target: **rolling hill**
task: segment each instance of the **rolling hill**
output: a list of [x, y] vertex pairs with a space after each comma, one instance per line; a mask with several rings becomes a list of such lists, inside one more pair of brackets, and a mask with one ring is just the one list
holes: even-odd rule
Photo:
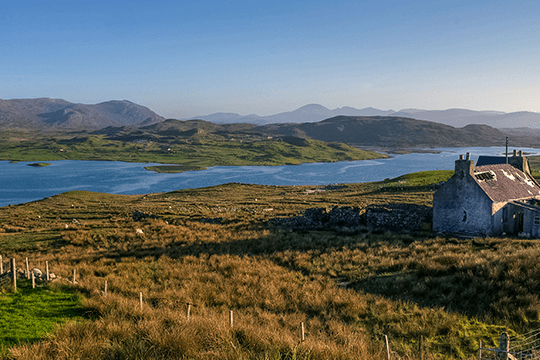
[[166, 120], [146, 107], [125, 100], [119, 101], [109, 101], [91, 105], [73, 103], [60, 99], [39, 98], [37, 99], [26, 99], [0, 100], [0, 128], [7, 129], [20, 129], [31, 130], [54, 129], [87, 130], [101, 129], [110, 126], [139, 126], [149, 125]]
[[468, 125], [462, 128], [458, 128], [433, 122], [389, 116], [364, 117], [338, 116], [315, 123], [291, 124], [272, 124], [259, 127], [254, 130], [278, 136], [292, 136], [303, 137], [330, 142], [341, 142], [357, 146], [398, 147], [431, 147], [454, 146], [484, 146], [503, 145], [506, 136], [503, 132], [486, 125]]

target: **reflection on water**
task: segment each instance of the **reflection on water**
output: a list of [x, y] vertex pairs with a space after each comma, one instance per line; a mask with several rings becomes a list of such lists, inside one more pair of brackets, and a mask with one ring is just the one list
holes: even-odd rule
[[[144, 170], [144, 166], [159, 164], [149, 164], [97, 161], [50, 161], [51, 165], [46, 167], [35, 167], [27, 166], [28, 162], [10, 163], [6, 161], [0, 161], [0, 206], [28, 202], [72, 190], [84, 190], [120, 194], [143, 194], [153, 192], [164, 192], [189, 188], [198, 188], [233, 182], [267, 185], [321, 185], [333, 183], [350, 183], [378, 181], [418, 171], [452, 169], [459, 154], [470, 152], [473, 160], [482, 155], [503, 156], [505, 147], [472, 148], [441, 148], [439, 154], [427, 153], [399, 155], [388, 159], [279, 166], [247, 166], [213, 167], [206, 170], [174, 174], [157, 174]], [[540, 149], [528, 149], [524, 152], [533, 155], [540, 155]]]

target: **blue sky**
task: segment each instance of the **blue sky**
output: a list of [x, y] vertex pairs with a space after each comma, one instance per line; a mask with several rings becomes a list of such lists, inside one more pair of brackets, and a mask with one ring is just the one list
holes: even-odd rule
[[129, 100], [149, 107], [163, 116], [179, 118], [219, 112], [266, 115], [293, 110], [311, 102], [331, 108], [346, 106], [399, 110], [405, 108], [439, 109], [456, 108], [507, 111], [540, 111], [540, 1], [280, 1], [113, 1], [20, 1], [3, 4], [0, 11], [0, 99], [47, 97], [90, 104], [110, 100]]

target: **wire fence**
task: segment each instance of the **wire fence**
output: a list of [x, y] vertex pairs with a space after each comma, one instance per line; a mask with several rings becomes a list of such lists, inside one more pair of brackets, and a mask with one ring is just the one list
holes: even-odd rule
[[[478, 360], [525, 360], [540, 359], [540, 328], [521, 335], [513, 336], [512, 342], [507, 332], [500, 335], [498, 348], [491, 348], [483, 347], [481, 340], [478, 346]], [[34, 271], [39, 269], [30, 270], [28, 259], [26, 257], [26, 269], [17, 269], [15, 259], [11, 259], [10, 264], [11, 269], [4, 273], [2, 257], [0, 255], [0, 289], [11, 289], [12, 292], [17, 290], [16, 281], [17, 277], [25, 277], [32, 280], [32, 288], [35, 287]], [[401, 360], [400, 356], [392, 350], [388, 337], [384, 335], [383, 342], [384, 346], [384, 350], [387, 360]], [[424, 360], [424, 354], [434, 350], [421, 335], [419, 340], [417, 352], [420, 360]], [[55, 275], [49, 273], [49, 263], [45, 262], [46, 270], [46, 274], [39, 274], [41, 281], [48, 281]], [[300, 323], [300, 343], [305, 341], [305, 326], [303, 322]], [[189, 322], [194, 304], [188, 303], [187, 302], [187, 312], [186, 317]], [[139, 292], [138, 297], [140, 310], [144, 307], [143, 293]], [[77, 284], [77, 279], [76, 270], [74, 268], [70, 283]], [[233, 328], [233, 311], [229, 310], [229, 325]], [[107, 295], [108, 291], [108, 283], [106, 279], [104, 282], [103, 295]]]
[[521, 335], [516, 336], [511, 340], [510, 336], [505, 332], [500, 335], [498, 348], [483, 348], [481, 342], [479, 343], [478, 358], [480, 360], [490, 360], [494, 359], [499, 360], [521, 360], [540, 359], [540, 328]]

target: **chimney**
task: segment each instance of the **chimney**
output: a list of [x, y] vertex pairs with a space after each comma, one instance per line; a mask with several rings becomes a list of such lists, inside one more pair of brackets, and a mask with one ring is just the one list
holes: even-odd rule
[[470, 153], [466, 153], [465, 160], [463, 160], [463, 155], [460, 155], [459, 160], [455, 160], [455, 175], [460, 177], [464, 177], [468, 175], [472, 176], [474, 173], [474, 163], [470, 158]]
[[509, 164], [518, 169], [531, 176], [530, 169], [529, 167], [527, 158], [523, 156], [523, 152], [521, 149], [520, 151], [514, 150], [514, 154], [509, 160]]

